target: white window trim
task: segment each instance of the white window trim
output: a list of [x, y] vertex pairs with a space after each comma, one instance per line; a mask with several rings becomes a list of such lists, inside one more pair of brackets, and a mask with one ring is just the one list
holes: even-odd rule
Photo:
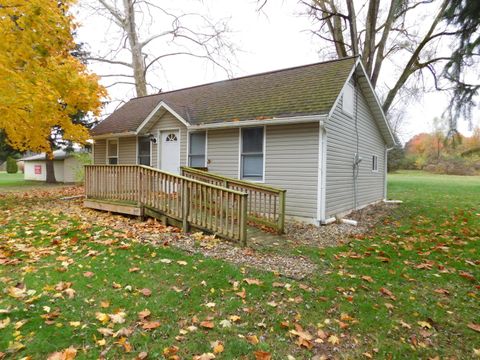
[[[378, 156], [374, 154], [372, 154], [372, 172], [378, 173], [379, 172], [378, 167]], [[374, 162], [374, 157], [377, 160], [375, 161]], [[376, 168], [374, 168], [374, 165], [376, 165]]]
[[[265, 176], [266, 154], [266, 131], [267, 127], [268, 126], [265, 125], [261, 126], [249, 126], [239, 127], [239, 136], [238, 159], [238, 179], [244, 180], [255, 183], [265, 183]], [[263, 128], [263, 167], [262, 180], [260, 180], [242, 179], [242, 129], [251, 128], [261, 128], [259, 127]]]
[[[119, 164], [119, 138], [108, 138], [110, 139], [106, 139], [106, 164], [109, 165], [110, 165], [109, 159], [112, 158], [116, 158], [117, 160], [117, 164]], [[117, 152], [116, 156], [109, 156], [109, 142], [114, 140], [117, 141]]]
[[[174, 131], [178, 131], [179, 152], [180, 166], [181, 168], [181, 159], [182, 143], [181, 128], [176, 127], [178, 128], [164, 128], [158, 129], [157, 138], [158, 139], [157, 144], [157, 168], [161, 170], [161, 150], [163, 142], [162, 136], [162, 132]], [[187, 142], [188, 140], [188, 135], [187, 137]]]
[[190, 168], [190, 147], [189, 149], [190, 143], [190, 138], [191, 134], [201, 132], [205, 132], [205, 149], [204, 154], [205, 152], [204, 167], [207, 168], [208, 166], [208, 130], [196, 130], [192, 131], [187, 132], [187, 150], [186, 163]]

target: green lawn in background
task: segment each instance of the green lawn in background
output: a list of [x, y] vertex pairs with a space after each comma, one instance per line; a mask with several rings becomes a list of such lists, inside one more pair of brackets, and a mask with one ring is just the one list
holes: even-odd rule
[[[0, 199], [0, 259], [18, 259], [11, 265], [0, 265], [0, 352], [10, 359], [28, 356], [39, 360], [73, 345], [77, 350], [77, 359], [116, 358], [134, 359], [143, 351], [152, 359], [165, 358], [165, 348], [183, 359], [214, 351], [216, 341], [223, 343], [223, 349], [217, 347], [216, 359], [253, 359], [267, 352], [274, 359], [311, 359], [315, 354], [333, 358], [424, 359], [437, 357], [462, 359], [475, 358], [480, 349], [480, 275], [480, 177], [439, 176], [417, 172], [401, 172], [389, 176], [389, 198], [405, 201], [372, 234], [355, 239], [348, 245], [328, 249], [307, 248], [295, 249], [319, 265], [317, 272], [309, 278], [299, 281], [278, 277], [273, 274], [235, 266], [223, 261], [190, 255], [170, 247], [155, 247], [132, 241], [127, 233], [112, 229], [106, 223], [86, 224], [73, 214], [42, 208], [40, 199], [18, 202], [13, 198]], [[151, 314], [142, 320], [141, 315], [146, 308]]]
[[32, 181], [28, 181], [24, 180], [24, 174], [20, 172], [19, 172], [15, 174], [9, 174], [5, 172], [0, 172], [0, 188], [5, 187], [29, 186], [33, 185], [38, 184], [38, 182]]

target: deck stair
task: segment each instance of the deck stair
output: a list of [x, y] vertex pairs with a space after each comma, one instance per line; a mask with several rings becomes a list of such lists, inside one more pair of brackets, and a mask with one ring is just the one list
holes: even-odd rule
[[[86, 165], [85, 170], [85, 207], [139, 216], [153, 216], [167, 223], [181, 226], [186, 233], [192, 228], [216, 234], [221, 237], [234, 241], [244, 246], [247, 241], [247, 222], [251, 221], [258, 224], [273, 225], [279, 232], [283, 231], [283, 223], [280, 219], [285, 199], [285, 192], [280, 190], [283, 200], [258, 196], [256, 205], [249, 200], [256, 184], [247, 189], [248, 184], [234, 185], [234, 179], [223, 179], [228, 183], [219, 183], [212, 180], [216, 175], [189, 168], [181, 169], [186, 176], [168, 173], [151, 167], [140, 165]], [[271, 204], [271, 214], [267, 214], [267, 204]], [[209, 178], [198, 179], [204, 173], [208, 174]], [[264, 205], [257, 205], [261, 198]]]

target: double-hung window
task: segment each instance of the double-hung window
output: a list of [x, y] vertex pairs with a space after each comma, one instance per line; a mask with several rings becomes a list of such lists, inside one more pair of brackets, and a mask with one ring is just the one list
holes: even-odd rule
[[108, 164], [112, 164], [113, 165], [118, 164], [118, 140], [116, 139], [107, 139], [107, 158]]
[[372, 158], [372, 171], [374, 172], [378, 172], [378, 157], [375, 155], [373, 155]]
[[206, 167], [206, 132], [190, 132], [189, 147], [189, 166], [192, 167], [202, 168]]
[[138, 137], [138, 164], [142, 165], [151, 166], [151, 141], [149, 136]]
[[264, 163], [264, 127], [258, 127], [256, 128], [241, 128], [241, 178], [246, 180], [263, 181]]

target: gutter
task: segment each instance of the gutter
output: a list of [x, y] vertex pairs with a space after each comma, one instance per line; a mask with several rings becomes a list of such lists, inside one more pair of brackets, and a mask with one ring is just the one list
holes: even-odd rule
[[110, 138], [115, 138], [124, 137], [137, 136], [137, 132], [133, 131], [128, 131], [130, 132], [116, 133], [110, 133], [93, 136], [92, 137], [93, 140], [98, 140]]
[[206, 124], [192, 125], [188, 126], [189, 131], [190, 130], [230, 128], [235, 128], [248, 126], [273, 125], [291, 124], [300, 123], [317, 122], [321, 122], [327, 119], [328, 115], [324, 114], [322, 115], [316, 115], [300, 116], [280, 118], [275, 118], [258, 120], [254, 119], [250, 120], [236, 121], [223, 122]]

